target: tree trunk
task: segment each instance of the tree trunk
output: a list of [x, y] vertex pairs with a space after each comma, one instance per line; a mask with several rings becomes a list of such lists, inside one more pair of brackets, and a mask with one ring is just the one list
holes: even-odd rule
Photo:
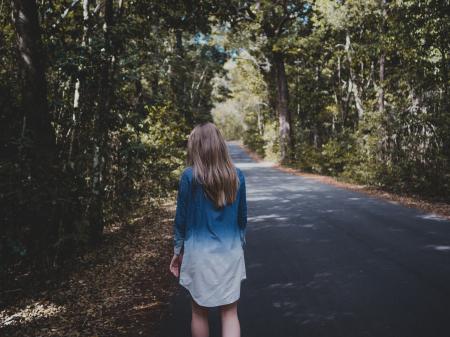
[[380, 0], [379, 4], [381, 11], [381, 20], [379, 32], [380, 32], [380, 37], [379, 74], [378, 101], [378, 110], [380, 114], [385, 120], [385, 126], [386, 138], [382, 145], [384, 151], [384, 155], [383, 162], [391, 161], [394, 153], [394, 147], [395, 145], [392, 136], [392, 127], [393, 117], [389, 111], [386, 115], [385, 102], [385, 69], [386, 53], [384, 47], [386, 31], [386, 17], [387, 13], [386, 8], [386, 0]]
[[105, 54], [106, 59], [101, 70], [99, 89], [99, 103], [97, 108], [95, 108], [94, 125], [94, 137], [92, 165], [92, 169], [91, 200], [88, 207], [88, 215], [91, 232], [91, 242], [96, 244], [101, 238], [105, 224], [104, 213], [104, 199], [105, 191], [104, 172], [106, 165], [107, 147], [108, 123], [108, 115], [109, 117], [113, 96], [113, 79], [111, 75], [115, 64], [115, 58], [111, 34], [111, 28], [113, 24], [113, 0], [105, 0], [103, 13], [104, 21], [103, 29], [104, 33]]
[[274, 66], [272, 65], [269, 70], [270, 71], [266, 71], [264, 67], [260, 67], [259, 69], [261, 74], [262, 74], [264, 82], [265, 82], [267, 87], [268, 99], [269, 111], [275, 114], [271, 117], [275, 117], [275, 116], [277, 112], [277, 88], [275, 84], [274, 84], [277, 72]]
[[[88, 25], [89, 19], [89, 10], [90, 0], [83, 0], [83, 34], [82, 38], [81, 45], [82, 48], [86, 48], [87, 44], [89, 27]], [[80, 90], [81, 83], [80, 76], [78, 76], [76, 80], [75, 86], [74, 101], [73, 106], [75, 109], [80, 107], [79, 106]], [[81, 64], [78, 71], [81, 72], [83, 68]]]
[[[188, 124], [189, 125], [193, 126], [195, 121], [192, 110], [193, 102], [188, 99], [188, 94], [186, 85], [187, 81], [186, 76], [186, 71], [184, 68], [184, 61], [185, 53], [183, 43], [183, 29], [178, 27], [175, 31], [175, 61], [173, 64], [173, 69], [172, 88], [174, 95], [174, 101], [177, 108], [185, 118]], [[180, 21], [179, 23], [180, 27], [182, 24]]]
[[291, 117], [288, 105], [289, 99], [288, 85], [287, 80], [284, 62], [284, 57], [282, 53], [274, 52], [273, 55], [272, 60], [275, 71], [277, 92], [276, 99], [276, 109], [279, 120], [280, 158], [281, 162], [289, 160], [293, 151], [291, 123]]
[[[443, 46], [441, 49], [442, 60], [441, 61], [442, 86], [442, 93], [441, 104], [439, 114], [439, 119], [442, 119], [442, 116], [448, 113], [449, 109], [448, 82], [448, 61], [446, 55], [447, 53], [446, 46]], [[450, 162], [450, 121], [448, 118], [443, 120], [447, 122], [443, 126], [447, 132], [444, 132], [443, 141], [443, 152], [449, 162]]]
[[[81, 79], [81, 74], [85, 68], [81, 62], [78, 71], [78, 75], [75, 82], [74, 98], [73, 103], [73, 113], [72, 120], [73, 122], [71, 130], [69, 146], [68, 157], [67, 161], [72, 168], [74, 167], [73, 157], [75, 136], [77, 130], [78, 120], [81, 116], [83, 112], [80, 107], [80, 98], [82, 86]], [[89, 12], [90, 0], [83, 0], [83, 34], [82, 36], [81, 47], [86, 50], [88, 44], [89, 26], [90, 13]], [[64, 170], [65, 168], [66, 162], [64, 165]]]
[[379, 80], [380, 82], [378, 96], [378, 109], [380, 114], [384, 116], [385, 108], [385, 103], [384, 105], [385, 97], [384, 84], [385, 64], [385, 55], [384, 51], [381, 52], [379, 63]]
[[382, 40], [380, 44], [380, 48], [379, 71], [379, 80], [380, 86], [379, 84], [378, 101], [378, 108], [379, 112], [383, 117], [385, 110], [385, 92], [384, 88], [385, 72], [385, 51], [383, 45], [385, 30], [386, 30], [385, 23], [386, 9], [385, 4], [386, 6], [385, 0], [380, 0], [381, 11], [382, 19], [380, 33]]
[[24, 79], [23, 94], [23, 102], [24, 124], [30, 133], [37, 151], [35, 156], [45, 155], [41, 162], [49, 159], [55, 155], [55, 133], [50, 121], [50, 117], [47, 99], [47, 84], [45, 76], [45, 64], [36, 2], [31, 0], [14, 0], [12, 2], [14, 21], [18, 39], [18, 48], [23, 64], [22, 70]]
[[351, 91], [355, 100], [355, 104], [358, 114], [358, 120], [361, 120], [364, 114], [364, 110], [362, 101], [361, 96], [361, 91], [352, 67], [352, 60], [351, 41], [349, 33], [347, 31], [346, 36], [346, 41], [345, 48], [349, 65], [349, 72], [350, 76], [349, 83], [349, 90], [351, 87]]
[[28, 236], [33, 239], [27, 246], [29, 256], [39, 255], [49, 257], [46, 261], [49, 268], [61, 248], [68, 249], [67, 245], [58, 243], [58, 239], [61, 232], [67, 234], [72, 227], [73, 219], [67, 219], [60, 200], [65, 199], [59, 188], [57, 179], [58, 175], [56, 135], [52, 126], [47, 97], [47, 83], [45, 75], [45, 61], [36, 2], [31, 0], [12, 0], [13, 18], [18, 40], [18, 50], [22, 63], [23, 88], [22, 101], [23, 125], [21, 132], [22, 137], [27, 137], [31, 146], [25, 146], [18, 170], [23, 180], [28, 182], [19, 187], [21, 194], [34, 193], [39, 190], [39, 201], [34, 204], [27, 204], [14, 221], [17, 227], [25, 225], [31, 228]]

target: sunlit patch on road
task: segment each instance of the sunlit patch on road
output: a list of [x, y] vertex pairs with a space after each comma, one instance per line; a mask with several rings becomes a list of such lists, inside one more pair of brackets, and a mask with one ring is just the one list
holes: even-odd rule
[[277, 214], [270, 214], [268, 215], [261, 215], [252, 217], [248, 217], [248, 221], [255, 222], [261, 222], [267, 219], [279, 218], [281, 216]]
[[429, 213], [429, 214], [422, 215], [418, 215], [418, 217], [426, 220], [443, 221], [447, 221], [447, 219], [439, 215], [433, 213]]
[[266, 161], [262, 162], [246, 163], [248, 162], [238, 162], [234, 161], [235, 166], [236, 166], [239, 168], [244, 168], [249, 169], [253, 168], [270, 167], [274, 166], [275, 163]]
[[431, 249], [441, 252], [450, 252], [450, 245], [429, 245], [424, 248]]

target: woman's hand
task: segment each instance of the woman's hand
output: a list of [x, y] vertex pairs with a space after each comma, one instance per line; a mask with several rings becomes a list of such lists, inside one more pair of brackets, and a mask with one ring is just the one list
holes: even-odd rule
[[183, 255], [183, 254], [178, 255], [174, 254], [171, 261], [170, 266], [170, 270], [172, 274], [176, 277], [179, 277], [179, 273], [182, 261]]

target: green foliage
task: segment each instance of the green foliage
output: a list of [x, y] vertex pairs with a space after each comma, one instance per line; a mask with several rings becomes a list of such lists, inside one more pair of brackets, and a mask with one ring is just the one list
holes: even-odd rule
[[[12, 7], [19, 2], [3, 2], [0, 14], [0, 139], [2, 146], [0, 160], [0, 207], [1, 211], [0, 252], [3, 266], [26, 260], [40, 259], [48, 265], [57, 265], [84, 244], [99, 242], [105, 224], [126, 220], [127, 215], [143, 205], [149, 206], [172, 192], [185, 159], [186, 135], [196, 123], [214, 119], [228, 139], [241, 138], [250, 148], [272, 160], [292, 153], [293, 165], [305, 170], [399, 191], [417, 192], [450, 200], [450, 126], [448, 84], [449, 20], [444, 4], [434, 1], [379, 1], [371, 0], [321, 1], [175, 2], [147, 1], [119, 2], [105, 0], [97, 11], [95, 2], [89, 2], [87, 13], [83, 13], [83, 1], [38, 2], [39, 28], [32, 32], [16, 28], [25, 21], [11, 21]], [[48, 93], [33, 98], [40, 118], [29, 104], [30, 72], [25, 71], [35, 63], [44, 65], [45, 80], [38, 84], [48, 88]], [[291, 143], [281, 141], [280, 122], [280, 111], [289, 118]], [[21, 55], [17, 39], [25, 43], [31, 40], [44, 55]]]
[[105, 225], [127, 221], [132, 213], [144, 207], [153, 207], [160, 199], [172, 194], [177, 187], [178, 176], [185, 163], [187, 135], [196, 123], [212, 119], [212, 78], [225, 72], [223, 68], [227, 55], [211, 37], [210, 18], [217, 8], [215, 3], [207, 4], [167, 3], [155, 1], [120, 2], [105, 0], [100, 7], [90, 0], [87, 10], [88, 18], [84, 17], [83, 2], [39, 2], [37, 6], [44, 58], [50, 128], [55, 134], [56, 147], [49, 151], [56, 164], [32, 156], [44, 147], [38, 137], [31, 137], [24, 116], [31, 114], [23, 105], [23, 90], [26, 79], [23, 75], [24, 65], [17, 46], [19, 33], [11, 19], [11, 2], [3, 3], [0, 17], [0, 111], [2, 154], [0, 158], [1, 190], [0, 203], [2, 227], [0, 233], [1, 266], [6, 268], [18, 262], [39, 262], [46, 267], [56, 266], [85, 245], [99, 243]]
[[243, 141], [244, 145], [248, 146], [251, 150], [255, 151], [258, 155], [265, 156], [265, 148], [264, 150], [265, 142], [263, 136], [260, 129], [258, 128], [258, 124], [257, 120], [258, 118], [256, 113], [251, 112], [246, 114], [244, 122], [246, 122], [247, 128], [244, 132], [243, 137]]
[[264, 127], [263, 139], [264, 141], [264, 151], [265, 157], [269, 160], [274, 161], [278, 161], [279, 145], [279, 139], [278, 122], [269, 119], [265, 122]]
[[[232, 46], [246, 47], [239, 50], [239, 55], [251, 55], [251, 62], [255, 67], [244, 68], [238, 63], [237, 67], [243, 74], [238, 83], [229, 83], [230, 92], [245, 92], [240, 101], [240, 110], [247, 131], [243, 135], [244, 142], [260, 153], [268, 154], [268, 144], [279, 132], [270, 127], [278, 124], [277, 100], [279, 96], [277, 85], [277, 71], [272, 58], [274, 52], [283, 54], [288, 83], [290, 120], [293, 160], [290, 164], [307, 171], [336, 176], [354, 182], [377, 186], [399, 192], [418, 193], [449, 201], [450, 195], [450, 136], [448, 59], [449, 45], [448, 37], [449, 21], [443, 4], [435, 1], [385, 1], [363, 0], [335, 1], [319, 0], [310, 3], [301, 11], [301, 2], [289, 1], [284, 10], [279, 3], [269, 2], [249, 3], [249, 7], [226, 41]], [[265, 109], [262, 127], [256, 128], [255, 109], [244, 109], [253, 103], [252, 90], [242, 91], [242, 88], [253, 88], [254, 79], [260, 77], [264, 81], [266, 92], [258, 96]], [[280, 150], [275, 150], [270, 158], [277, 158]], [[284, 16], [290, 11], [294, 13], [289, 17]]]
[[232, 108], [230, 107], [229, 109], [224, 106], [224, 111], [227, 111], [229, 113], [223, 113], [216, 110], [213, 111], [213, 117], [215, 125], [220, 129], [225, 139], [230, 140], [237, 140], [241, 138], [244, 131], [243, 125], [238, 114], [230, 113]]
[[326, 143], [322, 145], [321, 154], [321, 173], [329, 175], [336, 176], [340, 175], [349, 161], [349, 158], [352, 157], [352, 154], [354, 146], [350, 139], [341, 138], [343, 139], [331, 139]]

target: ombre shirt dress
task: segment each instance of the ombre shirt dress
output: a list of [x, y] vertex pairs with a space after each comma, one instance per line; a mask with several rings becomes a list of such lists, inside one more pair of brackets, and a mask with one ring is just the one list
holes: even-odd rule
[[222, 208], [217, 209], [204, 191], [202, 185], [197, 182], [193, 181], [193, 167], [187, 167], [183, 172], [179, 182], [176, 213], [174, 221], [174, 254], [184, 253], [180, 269], [179, 284], [186, 288], [195, 302], [202, 306], [209, 307], [214, 307], [235, 302], [240, 296], [241, 281], [246, 279], [246, 270], [244, 258], [244, 249], [246, 241], [247, 209], [245, 179], [241, 170], [235, 166], [240, 183], [236, 200], [232, 203]]

